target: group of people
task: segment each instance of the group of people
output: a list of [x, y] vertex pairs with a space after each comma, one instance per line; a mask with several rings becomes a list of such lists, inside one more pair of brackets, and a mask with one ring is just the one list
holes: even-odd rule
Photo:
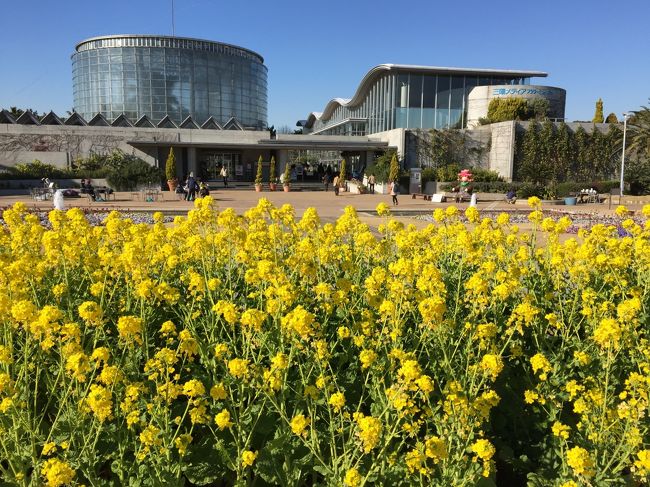
[[[326, 171], [322, 178], [326, 193], [329, 189], [330, 184], [332, 184], [335, 196], [339, 196], [339, 190], [344, 181], [342, 181], [338, 172], [334, 174], [333, 180], [330, 179], [330, 174]], [[389, 182], [389, 189], [392, 199], [393, 205], [399, 205], [397, 195], [398, 197], [400, 190], [398, 181]], [[368, 191], [370, 194], [374, 194], [375, 192], [376, 177], [372, 174], [367, 177]]]
[[81, 188], [80, 189], [80, 193], [89, 195], [92, 201], [96, 201], [97, 199], [97, 195], [90, 179], [81, 179], [80, 184]]
[[190, 172], [187, 178], [185, 179], [184, 184], [178, 185], [176, 191], [180, 198], [181, 194], [186, 201], [193, 201], [197, 196], [202, 197], [208, 196], [210, 193], [208, 184], [200, 179], [195, 177], [193, 172]]

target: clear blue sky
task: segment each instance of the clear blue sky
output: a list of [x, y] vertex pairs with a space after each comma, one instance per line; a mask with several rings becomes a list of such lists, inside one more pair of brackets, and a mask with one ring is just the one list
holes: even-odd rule
[[[376, 0], [282, 1], [259, 1], [175, 0], [176, 35], [227, 42], [260, 52], [269, 70], [269, 125], [294, 127], [296, 120], [305, 118], [312, 111], [321, 111], [332, 97], [352, 97], [363, 75], [376, 64], [388, 63], [477, 68], [529, 69], [549, 72], [549, 78], [533, 78], [533, 82], [567, 89], [566, 117], [570, 120], [591, 120], [596, 100], [602, 96], [605, 113], [633, 110], [650, 103], [650, 0], [602, 0], [486, 1], [466, 0], [456, 1], [412, 0], [408, 2]], [[113, 34], [171, 34], [171, 0], [61, 0], [1, 0], [2, 24], [0, 31], [0, 107], [19, 106], [63, 114], [72, 107], [71, 55], [77, 42], [93, 36]]]

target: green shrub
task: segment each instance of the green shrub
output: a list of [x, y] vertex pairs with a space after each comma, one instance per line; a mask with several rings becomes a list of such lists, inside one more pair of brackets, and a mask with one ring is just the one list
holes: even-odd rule
[[397, 152], [394, 150], [389, 150], [380, 156], [365, 170], [368, 175], [374, 175], [377, 183], [385, 183], [389, 181], [390, 168], [390, 164], [393, 156]]
[[438, 168], [436, 172], [436, 177], [437, 181], [453, 181], [457, 180], [459, 171], [462, 170], [458, 164], [452, 163], [454, 164], [449, 164]]
[[150, 165], [143, 160], [134, 156], [130, 156], [118, 166], [120, 167], [113, 168], [106, 178], [109, 185], [114, 189], [118, 191], [127, 191], [136, 189], [141, 186], [146, 185], [160, 185], [162, 175], [160, 170]]
[[544, 193], [544, 187], [545, 186], [530, 182], [526, 182], [521, 184], [517, 190], [517, 194], [518, 198], [528, 198], [534, 196], [538, 196], [536, 197], [542, 198]]
[[519, 97], [512, 97], [508, 98], [494, 98], [489, 102], [487, 118], [493, 123], [512, 120], [527, 120], [530, 116], [530, 110], [526, 99]]
[[432, 168], [429, 167], [427, 168], [422, 169], [421, 174], [421, 179], [422, 189], [424, 190], [425, 187], [427, 182], [436, 180], [436, 170]]
[[21, 163], [9, 168], [9, 175], [14, 176], [6, 179], [28, 179], [55, 178], [71, 177], [71, 173], [69, 171], [50, 164], [44, 163], [39, 160], [35, 160], [28, 163]]
[[[516, 189], [522, 185], [522, 183], [515, 183], [502, 181], [482, 182], [478, 182], [474, 181], [471, 185], [473, 192], [492, 193], [506, 193], [512, 187]], [[457, 183], [449, 183], [441, 185], [441, 190], [446, 191], [450, 191], [457, 186]]]
[[557, 184], [556, 188], [558, 197], [566, 197], [573, 193], [576, 193], [583, 189], [593, 188], [599, 193], [608, 193], [611, 189], [619, 186], [619, 181], [603, 181], [581, 182], [565, 182]]
[[470, 168], [473, 175], [474, 182], [503, 182], [504, 180], [496, 171], [484, 169], [477, 167], [475, 168]]

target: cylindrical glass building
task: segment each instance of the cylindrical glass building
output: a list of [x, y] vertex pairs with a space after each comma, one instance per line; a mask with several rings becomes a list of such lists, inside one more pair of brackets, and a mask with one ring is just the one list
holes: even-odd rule
[[188, 38], [147, 35], [113, 35], [87, 39], [78, 44], [72, 57], [74, 110], [88, 120], [100, 112], [111, 122], [124, 113], [132, 122], [146, 114], [155, 124], [168, 115], [177, 125], [190, 116], [200, 126], [211, 116], [223, 126], [232, 116], [245, 128], [264, 130], [267, 122], [267, 69], [260, 55], [248, 49], [222, 43]]

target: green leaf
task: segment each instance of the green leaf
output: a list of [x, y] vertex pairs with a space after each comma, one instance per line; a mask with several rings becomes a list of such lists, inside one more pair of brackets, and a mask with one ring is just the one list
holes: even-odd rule
[[184, 470], [184, 474], [191, 483], [198, 485], [206, 485], [231, 475], [228, 467], [230, 460], [228, 453], [220, 441], [215, 442], [214, 439], [206, 436], [197, 445], [191, 445], [185, 458], [185, 462], [187, 466]]

